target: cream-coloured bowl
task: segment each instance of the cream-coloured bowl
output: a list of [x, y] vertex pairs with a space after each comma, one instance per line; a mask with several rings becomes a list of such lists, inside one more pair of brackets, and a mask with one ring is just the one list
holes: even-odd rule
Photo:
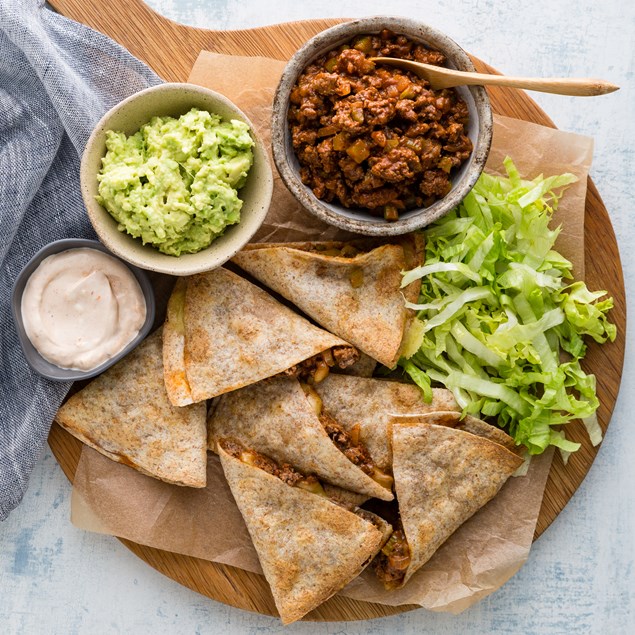
[[[230, 259], [249, 241], [263, 222], [270, 204], [273, 186], [273, 176], [267, 153], [261, 140], [246, 115], [224, 96], [205, 88], [190, 84], [166, 83], [139, 92], [122, 101], [103, 116], [91, 134], [82, 157], [80, 175], [82, 196], [91, 222], [101, 242], [119, 257], [143, 269], [181, 276], [214, 269]], [[178, 257], [164, 254], [154, 247], [119, 230], [117, 222], [96, 200], [98, 189], [97, 178], [106, 149], [106, 132], [110, 130], [121, 131], [128, 135], [135, 133], [154, 116], [167, 116], [178, 117], [194, 107], [214, 113], [226, 119], [237, 119], [249, 124], [254, 142], [254, 160], [245, 185], [238, 193], [243, 202], [240, 222], [230, 227], [208, 247], [195, 254], [184, 254]]]

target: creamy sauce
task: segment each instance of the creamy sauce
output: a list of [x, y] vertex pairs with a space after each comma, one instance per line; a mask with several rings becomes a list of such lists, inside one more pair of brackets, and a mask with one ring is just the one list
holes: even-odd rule
[[44, 259], [28, 280], [22, 296], [21, 309], [24, 328], [32, 344], [45, 359], [61, 368], [92, 370], [123, 349], [138, 333], [146, 318], [146, 305], [144, 295], [136, 278], [122, 262], [103, 252], [88, 248], [76, 248], [52, 255]]

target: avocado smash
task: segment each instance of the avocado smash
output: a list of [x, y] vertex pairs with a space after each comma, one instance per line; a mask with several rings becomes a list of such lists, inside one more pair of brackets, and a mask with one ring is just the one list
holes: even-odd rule
[[106, 142], [107, 154], [102, 160], [97, 199], [119, 223], [119, 229], [154, 246], [165, 254], [178, 256], [184, 253], [195, 253], [209, 246], [228, 226], [239, 222], [242, 203], [237, 192], [245, 183], [248, 172], [253, 162], [253, 141], [247, 124], [238, 120], [224, 121], [217, 115], [194, 108], [177, 119], [170, 117], [154, 117], [135, 134], [128, 137], [122, 132], [108, 131]]

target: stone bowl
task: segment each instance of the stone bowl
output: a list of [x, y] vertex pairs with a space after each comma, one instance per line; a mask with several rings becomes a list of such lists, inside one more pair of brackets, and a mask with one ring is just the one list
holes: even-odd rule
[[460, 87], [456, 89], [467, 104], [469, 112], [468, 135], [473, 143], [473, 151], [470, 157], [453, 175], [452, 188], [448, 194], [427, 207], [400, 212], [398, 221], [388, 221], [365, 210], [348, 208], [318, 199], [309, 187], [302, 183], [299, 172], [299, 164], [292, 145], [287, 117], [291, 92], [300, 74], [315, 59], [358, 35], [379, 33], [384, 27], [443, 53], [447, 59], [446, 67], [466, 71], [476, 71], [468, 54], [448, 36], [414, 19], [397, 17], [373, 16], [340, 24], [319, 33], [308, 41], [297, 51], [286, 65], [274, 97], [272, 121], [272, 149], [275, 164], [286, 186], [306, 209], [325, 222], [348, 231], [373, 236], [390, 236], [403, 234], [426, 226], [441, 217], [459, 204], [474, 186], [485, 165], [492, 140], [492, 111], [485, 88], [481, 86]]

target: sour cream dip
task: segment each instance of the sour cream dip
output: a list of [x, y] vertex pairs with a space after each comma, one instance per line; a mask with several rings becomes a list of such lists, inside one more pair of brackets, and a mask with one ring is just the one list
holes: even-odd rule
[[25, 331], [32, 344], [45, 359], [61, 368], [87, 370], [95, 368], [119, 352], [137, 335], [144, 323], [147, 309], [144, 295], [136, 278], [127, 266], [117, 259], [99, 250], [88, 248], [75, 248], [49, 256], [43, 260], [27, 281], [21, 300], [21, 313]]

